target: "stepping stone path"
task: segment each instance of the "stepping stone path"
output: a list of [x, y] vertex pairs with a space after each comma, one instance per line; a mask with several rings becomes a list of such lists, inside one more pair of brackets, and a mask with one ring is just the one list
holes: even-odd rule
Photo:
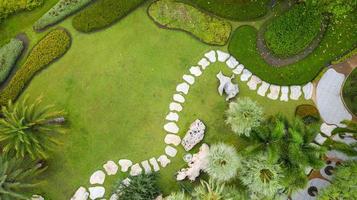
[[[148, 160], [141, 161], [142, 168], [139, 163], [133, 164], [129, 159], [122, 159], [118, 162], [119, 167], [112, 161], [109, 161], [103, 165], [103, 169], [108, 175], [112, 175], [116, 174], [120, 166], [120, 172], [125, 173], [129, 172], [130, 175], [139, 175], [143, 170], [147, 173], [152, 170], [155, 171], [160, 171], [160, 166], [164, 168], [172, 161], [166, 156], [175, 157], [177, 153], [176, 149], [170, 145], [176, 146], [181, 143], [181, 138], [177, 134], [180, 130], [177, 124], [179, 120], [179, 112], [183, 110], [183, 105], [185, 102], [185, 97], [189, 92], [190, 86], [193, 86], [196, 80], [195, 79], [202, 75], [204, 70], [212, 63], [217, 62], [225, 63], [228, 68], [231, 69], [233, 74], [238, 75], [242, 81], [247, 81], [247, 84], [250, 90], [257, 90], [257, 94], [261, 96], [267, 95], [269, 99], [278, 100], [280, 91], [281, 91], [280, 99], [281, 101], [298, 100], [303, 93], [304, 99], [311, 99], [314, 88], [311, 82], [303, 86], [280, 86], [272, 85], [262, 80], [257, 76], [251, 73], [244, 65], [239, 63], [239, 61], [228, 53], [220, 50], [212, 50], [205, 53], [203, 57], [197, 62], [198, 66], [191, 66], [188, 71], [189, 73], [183, 75], [182, 78], [185, 82], [180, 83], [176, 86], [176, 90], [172, 97], [174, 101], [169, 104], [169, 111], [165, 118], [167, 121], [163, 129], [168, 132], [164, 140], [167, 145], [165, 149], [165, 155], [160, 155], [157, 159], [153, 157]], [[89, 197], [92, 199], [103, 198], [105, 191], [104, 187], [94, 185], [102, 185], [105, 180], [105, 173], [101, 170], [97, 170], [90, 178], [90, 182], [93, 187], [89, 187]], [[80, 187], [72, 198], [71, 200], [87, 200], [88, 193], [84, 187]], [[84, 197], [77, 198], [80, 194]], [[321, 134], [322, 139], [324, 138]]]

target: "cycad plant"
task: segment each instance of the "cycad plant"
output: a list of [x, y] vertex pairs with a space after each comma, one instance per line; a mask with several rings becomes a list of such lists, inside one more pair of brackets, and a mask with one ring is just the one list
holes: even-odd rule
[[[30, 198], [25, 195], [25, 189], [36, 187], [38, 183], [33, 183], [33, 179], [40, 173], [46, 169], [41, 164], [37, 164], [33, 163], [29, 164], [19, 160], [15, 158], [7, 159], [6, 157], [0, 156], [0, 200], [15, 200], [13, 199], [21, 200], [27, 200]], [[26, 163], [26, 168], [25, 166]]]
[[24, 158], [25, 156], [29, 156], [33, 159], [39, 158], [44, 159], [48, 158], [48, 151], [56, 144], [58, 144], [54, 137], [56, 133], [62, 132], [62, 127], [64, 120], [63, 116], [65, 112], [53, 110], [53, 106], [41, 106], [42, 101], [41, 98], [37, 98], [33, 103], [29, 103], [26, 96], [23, 101], [13, 104], [10, 100], [7, 106], [3, 106], [1, 111], [4, 118], [0, 118], [0, 143], [5, 154], [13, 154], [18, 158]]
[[207, 182], [203, 180], [199, 186], [195, 187], [194, 191], [192, 192], [192, 196], [194, 200], [245, 200], [246, 198], [245, 193], [238, 190], [234, 187], [230, 186], [228, 187], [224, 184], [226, 183], [219, 182], [213, 179], [209, 179], [209, 181]]

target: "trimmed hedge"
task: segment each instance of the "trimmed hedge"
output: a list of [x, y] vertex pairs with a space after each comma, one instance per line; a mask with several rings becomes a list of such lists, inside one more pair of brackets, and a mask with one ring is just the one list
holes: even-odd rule
[[316, 107], [312, 105], [304, 104], [298, 106], [295, 111], [295, 116], [299, 117], [303, 120], [305, 124], [310, 124], [316, 122], [318, 122], [320, 119], [320, 115]]
[[323, 18], [321, 14], [316, 10], [306, 6], [303, 4], [298, 4], [283, 14], [275, 18], [267, 25], [266, 30], [264, 34], [265, 42], [268, 48], [277, 56], [284, 57], [288, 57], [299, 53], [305, 49], [316, 37], [321, 31], [321, 26], [323, 22]]
[[343, 87], [343, 91], [342, 92], [344, 101], [347, 106], [352, 113], [357, 116], [357, 69], [354, 69], [348, 77]]
[[326, 66], [337, 57], [353, 47], [357, 42], [357, 28], [356, 17], [352, 14], [345, 18], [344, 23], [331, 23], [326, 30], [325, 34], [321, 41], [319, 46], [315, 48], [315, 50], [304, 59], [292, 64], [281, 67], [274, 67], [267, 64], [261, 56], [256, 48], [257, 31], [254, 27], [248, 26], [242, 26], [236, 29], [233, 34], [228, 48], [230, 53], [238, 59], [248, 69], [263, 80], [272, 84], [283, 85], [302, 85], [314, 79], [318, 75], [322, 68]]
[[21, 40], [17, 39], [11, 39], [9, 43], [0, 48], [0, 83], [2, 83], [8, 77], [10, 72], [13, 68], [16, 62], [16, 61], [21, 54], [24, 48], [23, 43]]
[[62, 29], [57, 29], [52, 31], [42, 38], [39, 43], [34, 46], [32, 50], [29, 54], [25, 62], [21, 68], [15, 73], [13, 77], [0, 94], [0, 105], [6, 105], [9, 100], [14, 101], [22, 91], [35, 74], [46, 67], [50, 63], [61, 56], [66, 53], [70, 46], [71, 40], [69, 33]]
[[176, 2], [172, 0], [160, 0], [154, 2], [149, 6], [148, 11], [149, 14], [154, 21], [164, 27], [171, 29], [176, 29], [185, 31], [190, 33], [202, 41], [209, 44], [216, 45], [225, 45], [229, 38], [231, 30], [231, 26], [229, 22], [206, 14], [191, 6], [183, 3]]
[[43, 0], [0, 0], [0, 22], [8, 17], [9, 15], [17, 13], [24, 10], [28, 10], [28, 11], [32, 10], [37, 7], [41, 6], [43, 4]]
[[85, 9], [79, 12], [73, 19], [72, 24], [75, 29], [82, 32], [89, 32], [102, 29], [107, 27], [119, 20], [125, 16], [146, 0], [98, 0], [91, 4]]
[[94, 0], [59, 0], [57, 4], [56, 4], [46, 13], [37, 21], [35, 23], [32, 27], [36, 30], [40, 30], [45, 28], [46, 27], [57, 23], [68, 16], [72, 14], [83, 7], [88, 4]]
[[263, 16], [267, 13], [268, 9], [268, 3], [272, 2], [269, 0], [209, 0], [211, 1], [203, 0], [177, 0], [183, 2], [190, 4], [207, 11], [221, 17], [230, 19], [234, 20], [238, 20], [242, 21], [255, 19]]

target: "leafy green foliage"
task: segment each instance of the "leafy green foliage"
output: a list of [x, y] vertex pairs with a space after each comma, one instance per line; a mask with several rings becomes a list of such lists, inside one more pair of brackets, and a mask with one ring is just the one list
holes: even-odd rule
[[209, 0], [211, 1], [203, 0], [179, 0], [180, 2], [184, 2], [198, 7], [209, 12], [224, 18], [243, 21], [250, 20], [263, 16], [267, 13], [267, 4], [271, 1], [267, 0]]
[[254, 101], [248, 98], [239, 98], [238, 97], [237, 102], [232, 102], [229, 104], [229, 108], [226, 112], [227, 120], [226, 118], [226, 123], [230, 125], [234, 133], [240, 136], [244, 135], [249, 137], [252, 129], [259, 126], [261, 121], [263, 120], [263, 109]]
[[189, 5], [171, 0], [160, 0], [152, 3], [149, 8], [148, 11], [149, 14], [154, 21], [167, 28], [176, 29], [182, 30], [190, 33], [202, 41], [209, 44], [216, 45], [224, 45], [228, 41], [230, 34], [231, 30], [231, 26], [228, 21], [222, 20], [204, 13], [193, 7]]
[[74, 13], [75, 12], [88, 4], [94, 0], [59, 0], [57, 4], [55, 5], [46, 13], [39, 19], [35, 22], [34, 26], [33, 24], [34, 29], [39, 30], [43, 29], [48, 26], [57, 23], [68, 16]]
[[182, 192], [178, 192], [178, 193], [175, 192], [171, 194], [165, 198], [163, 199], [168, 200], [190, 200], [191, 198], [187, 196]]
[[344, 101], [351, 112], [357, 115], [357, 74], [357, 69], [354, 69], [350, 75], [348, 77], [343, 87], [343, 89], [342, 93]]
[[0, 105], [5, 105], [10, 100], [15, 100], [26, 85], [32, 78], [35, 74], [46, 66], [50, 63], [64, 54], [68, 49], [70, 45], [70, 37], [68, 33], [64, 30], [60, 29], [56, 29], [47, 34], [44, 38], [40, 40], [38, 44], [33, 48], [22, 67], [15, 73], [13, 77], [0, 94]]
[[344, 21], [342, 20], [347, 17], [347, 15], [351, 13], [356, 12], [357, 6], [357, 1], [355, 0], [305, 0], [306, 4], [311, 7], [314, 7], [318, 8], [320, 12], [323, 12], [330, 13], [336, 22], [340, 21]]
[[157, 185], [157, 174], [153, 173], [149, 173], [151, 174], [143, 174], [136, 176], [129, 177], [130, 181], [130, 183], [128, 186], [123, 183], [124, 182], [120, 182], [116, 189], [116, 193], [119, 197], [120, 199], [125, 200], [143, 200], [154, 199], [160, 194], [160, 190]]
[[8, 76], [10, 72], [14, 66], [16, 61], [21, 54], [23, 49], [23, 42], [17, 39], [12, 39], [10, 42], [0, 48], [0, 83], [2, 83]]
[[276, 55], [282, 57], [288, 57], [297, 54], [306, 48], [319, 33], [321, 25], [323, 18], [321, 14], [314, 9], [308, 7], [303, 4], [298, 4], [288, 11], [272, 20], [270, 24], [267, 25], [266, 32], [264, 33], [265, 41], [269, 49]]
[[28, 11], [32, 10], [37, 7], [41, 6], [43, 4], [43, 0], [0, 0], [0, 22], [5, 19], [10, 15], [24, 10], [28, 10]]
[[247, 195], [234, 187], [231, 186], [229, 187], [226, 186], [225, 183], [214, 181], [216, 180], [209, 179], [208, 183], [205, 181], [201, 181], [201, 184], [195, 188], [192, 194], [193, 199], [202, 200], [245, 200], [247, 199]]
[[332, 180], [332, 184], [323, 189], [322, 190], [318, 197], [318, 200], [348, 200], [357, 199], [357, 192], [356, 188], [357, 182], [356, 176], [357, 178], [357, 161], [349, 161], [345, 163], [342, 163], [342, 165], [338, 166], [334, 174], [334, 178]]
[[109, 26], [119, 20], [125, 16], [146, 0], [97, 0], [86, 8], [78, 13], [73, 19], [72, 23], [74, 28], [79, 31], [84, 32], [90, 32], [102, 29]]
[[10, 101], [7, 106], [2, 106], [2, 113], [4, 117], [0, 119], [0, 142], [3, 148], [2, 149], [5, 154], [12, 155], [13, 152], [17, 158], [24, 158], [29, 155], [32, 159], [43, 158], [48, 158], [48, 152], [53, 144], [59, 143], [52, 137], [57, 133], [61, 133], [61, 124], [55, 123], [51, 121], [57, 118], [63, 117], [64, 113], [63, 111], [57, 111], [53, 110], [53, 106], [42, 106], [40, 98], [36, 99], [34, 103], [28, 103], [27, 98], [22, 102], [18, 102], [14, 104]]
[[223, 143], [219, 143], [217, 144], [211, 145], [208, 157], [208, 165], [206, 170], [205, 170], [210, 176], [212, 178], [217, 181], [221, 182], [225, 182], [230, 180], [236, 176], [237, 175], [237, 171], [240, 165], [240, 161], [238, 157], [237, 153], [234, 147], [228, 145]]
[[15, 200], [13, 199], [22, 200], [27, 200], [30, 198], [26, 194], [26, 189], [35, 187], [37, 184], [32, 182], [36, 176], [43, 172], [46, 168], [43, 167], [42, 164], [29, 163], [13, 158], [9, 159], [3, 156], [0, 156], [0, 198], [2, 200]]

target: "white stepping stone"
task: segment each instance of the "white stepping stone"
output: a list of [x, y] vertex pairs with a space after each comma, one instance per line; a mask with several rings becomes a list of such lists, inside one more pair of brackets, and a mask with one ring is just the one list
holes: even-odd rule
[[202, 75], [202, 71], [201, 71], [200, 67], [196, 66], [192, 66], [189, 70], [191, 74], [197, 77], [201, 75]]
[[171, 112], [166, 116], [166, 118], [164, 119], [171, 121], [176, 121], [176, 123], [179, 119], [179, 115], [177, 113]]
[[205, 54], [205, 57], [208, 58], [208, 59], [211, 63], [216, 62], [216, 54], [214, 50], [212, 50]]
[[105, 174], [102, 170], [98, 170], [96, 171], [91, 175], [90, 180], [90, 184], [103, 184], [105, 180]]
[[81, 186], [78, 190], [77, 188], [77, 190], [73, 196], [70, 200], [87, 200], [89, 196], [89, 194], [86, 189], [87, 188], [85, 188]]
[[181, 140], [182, 139], [178, 136], [173, 134], [168, 134], [166, 135], [164, 140], [166, 144], [174, 144], [172, 145], [178, 146], [180, 144]]
[[168, 122], [168, 123], [164, 125], [164, 130], [171, 133], [177, 134], [179, 131], [179, 127], [175, 124], [177, 123], [172, 122]]
[[177, 153], [177, 151], [174, 147], [168, 146], [166, 146], [165, 151], [166, 155], [170, 156], [171, 157], [175, 157]]
[[331, 136], [332, 131], [337, 127], [334, 125], [329, 125], [325, 123], [321, 123], [323, 124], [320, 126], [320, 131], [324, 134], [328, 136]]
[[240, 78], [242, 82], [243, 81], [248, 81], [248, 80], [252, 75], [252, 74], [248, 69], [244, 69], [242, 74]]
[[287, 102], [289, 100], [288, 95], [289, 91], [289, 87], [287, 86], [282, 86], [281, 88], [281, 92], [280, 101], [284, 101]]
[[261, 83], [262, 81], [260, 78], [254, 75], [253, 74], [251, 78], [247, 83], [247, 84], [250, 90], [255, 90], [257, 89], [257, 85]]
[[299, 98], [302, 94], [301, 90], [301, 86], [290, 86], [290, 92], [291, 90], [290, 95], [290, 99], [296, 100], [300, 99]]
[[131, 179], [129, 178], [125, 178], [122, 182], [125, 186], [129, 186], [131, 181]]
[[119, 196], [116, 194], [112, 194], [109, 200], [119, 200]]
[[109, 160], [111, 161], [108, 161], [105, 165], [104, 163], [103, 167], [108, 175], [115, 175], [117, 172], [118, 170], [118, 166], [114, 163], [116, 162]]
[[280, 86], [276, 85], [271, 85], [270, 88], [270, 92], [267, 96], [268, 98], [274, 100], [278, 99], [280, 91]]
[[161, 166], [164, 167], [165, 167], [171, 162], [166, 155], [162, 155], [157, 159]]
[[185, 75], [187, 74], [183, 75], [183, 79], [188, 83], [191, 85], [194, 84], [195, 80], [193, 76], [191, 75]]
[[94, 187], [89, 187], [88, 189], [90, 194], [89, 198], [90, 196], [90, 199], [94, 200], [100, 198], [102, 198], [104, 196], [105, 192], [105, 188], [101, 186], [98, 186]]
[[266, 93], [269, 88], [270, 84], [264, 81], [262, 81], [262, 83], [260, 87], [258, 89], [257, 94], [261, 96], [265, 96]]
[[134, 164], [132, 167], [131, 165], [130, 175], [132, 176], [136, 176], [141, 174], [143, 170], [142, 169], [138, 163]]
[[321, 145], [328, 139], [324, 137], [319, 133], [320, 134], [317, 134], [316, 138], [315, 136], [315, 141], [319, 144]]
[[154, 158], [150, 158], [149, 161], [152, 166], [153, 166], [153, 170], [156, 172], [160, 170], [160, 168], [158, 164], [156, 159], [153, 157]]
[[303, 87], [302, 89], [304, 94], [304, 98], [307, 100], [311, 99], [312, 98], [313, 90], [313, 84], [310, 82], [308, 83], [304, 86]]
[[176, 90], [177, 92], [181, 92], [185, 94], [188, 94], [189, 89], [189, 85], [185, 82], [183, 83], [181, 83], [177, 85]]
[[233, 56], [230, 56], [228, 60], [226, 62], [227, 67], [231, 68], [229, 69], [234, 69], [239, 63]]
[[179, 112], [182, 111], [183, 108], [182, 107], [179, 103], [173, 102], [171, 103], [170, 103], [169, 107], [170, 111], [175, 111]]
[[204, 70], [210, 65], [210, 63], [206, 58], [202, 58], [198, 63], [198, 65], [202, 67], [203, 71]]
[[229, 58], [230, 54], [227, 53], [219, 50], [215, 51], [217, 52], [218, 61], [220, 62], [224, 62]]
[[146, 174], [151, 173], [151, 168], [148, 161], [146, 160], [144, 161], [141, 162], [142, 167], [143, 165], [144, 171]]
[[123, 172], [127, 172], [128, 170], [132, 165], [133, 164], [132, 161], [131, 161], [127, 159], [121, 159], [121, 161], [120, 159], [118, 163], [121, 167], [121, 171]]
[[185, 99], [182, 95], [178, 94], [174, 94], [173, 96], [173, 100], [179, 103], [184, 103], [185, 101]]
[[243, 64], [239, 64], [233, 71], [233, 73], [238, 75], [242, 73], [244, 69], [244, 65]]

